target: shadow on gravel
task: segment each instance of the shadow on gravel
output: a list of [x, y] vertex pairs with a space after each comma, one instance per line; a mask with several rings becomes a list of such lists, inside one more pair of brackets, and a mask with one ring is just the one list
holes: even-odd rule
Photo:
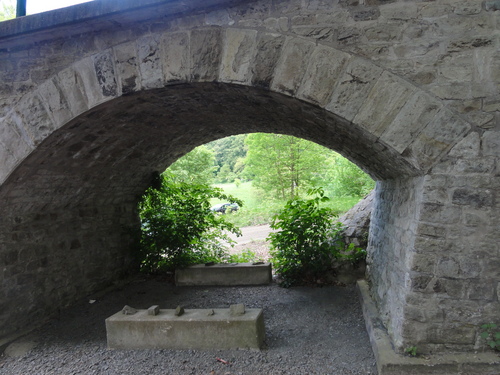
[[[86, 301], [60, 313], [60, 317], [50, 321], [43, 327], [24, 338], [18, 340], [15, 345], [28, 348], [28, 352], [19, 351], [11, 356], [3, 355], [0, 359], [0, 374], [180, 374], [206, 374], [221, 375], [244, 374], [377, 374], [376, 365], [364, 324], [359, 297], [354, 285], [345, 287], [338, 286], [281, 288], [276, 285], [253, 287], [177, 287], [160, 280], [138, 280], [121, 289], [108, 293], [92, 303]], [[179, 305], [189, 308], [226, 308], [235, 303], [243, 303], [250, 308], [264, 308], [267, 349], [261, 351], [239, 350], [213, 350], [207, 351], [177, 350], [142, 350], [116, 351], [107, 349], [104, 319], [122, 309], [124, 305], [145, 309], [156, 304], [163, 308], [174, 308]], [[220, 358], [229, 363], [220, 362], [215, 358]]]

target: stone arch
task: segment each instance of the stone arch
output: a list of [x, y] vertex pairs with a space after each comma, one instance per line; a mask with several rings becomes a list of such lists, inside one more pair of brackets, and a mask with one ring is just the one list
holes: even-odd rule
[[[128, 270], [132, 261], [123, 249], [130, 246], [130, 238], [123, 230], [136, 224], [134, 205], [137, 195], [146, 187], [151, 171], [164, 166], [198, 144], [238, 132], [263, 131], [282, 132], [312, 140], [341, 152], [379, 180], [376, 225], [370, 240], [372, 260], [370, 268], [374, 296], [398, 348], [409, 342], [426, 342], [434, 332], [427, 325], [420, 336], [408, 322], [414, 304], [406, 305], [409, 298], [421, 283], [434, 279], [433, 265], [417, 269], [415, 251], [417, 233], [424, 230], [420, 222], [427, 177], [453, 147], [465, 138], [472, 127], [439, 100], [403, 79], [369, 61], [327, 45], [288, 35], [228, 27], [206, 27], [145, 35], [134, 41], [120, 44], [75, 62], [23, 97], [4, 117], [5, 130], [11, 146], [0, 174], [2, 184], [0, 192], [10, 214], [2, 219], [3, 237], [9, 249], [4, 258], [9, 269], [3, 283], [12, 300], [33, 302], [20, 319], [10, 311], [3, 327], [16, 327], [50, 310], [49, 303], [70, 303], [77, 295], [102, 287]], [[144, 136], [153, 141], [165, 136], [159, 125], [168, 130], [169, 143], [161, 145], [167, 156], [160, 157], [152, 152], [160, 146], [145, 148]], [[77, 272], [55, 275], [50, 272], [63, 269], [68, 264], [73, 264]], [[144, 166], [129, 172], [134, 160], [141, 160]], [[193, 122], [194, 107], [201, 115], [198, 122]], [[106, 267], [116, 259], [120, 259], [118, 266]], [[44, 242], [51, 234], [56, 240]], [[120, 130], [129, 136], [120, 138]], [[210, 123], [209, 129], [199, 123]]]
[[[161, 33], [144, 36], [135, 41], [120, 44], [76, 62], [60, 72], [23, 97], [4, 118], [9, 139], [16, 146], [9, 149], [5, 166], [0, 171], [0, 177], [3, 181], [11, 172], [43, 139], [75, 117], [106, 101], [138, 91], [164, 87], [181, 83], [210, 82], [228, 83], [262, 88], [287, 95], [315, 105], [353, 124], [374, 139], [373, 153], [385, 150], [395, 151], [412, 175], [424, 174], [471, 129], [470, 125], [436, 98], [408, 82], [366, 60], [326, 45], [319, 44], [302, 38], [235, 28], [208, 27], [183, 31]], [[370, 171], [377, 177], [395, 177], [377, 173]]]

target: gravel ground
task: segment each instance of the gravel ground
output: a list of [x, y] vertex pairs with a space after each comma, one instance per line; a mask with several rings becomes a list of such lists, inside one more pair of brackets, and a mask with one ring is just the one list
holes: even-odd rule
[[[52, 320], [35, 332], [13, 343], [0, 358], [0, 374], [149, 374], [206, 374], [210, 375], [265, 374], [377, 374], [376, 366], [364, 324], [358, 295], [354, 286], [297, 287], [285, 289], [274, 284], [256, 287], [176, 287], [162, 279], [137, 280], [121, 289], [105, 294], [92, 303], [88, 300], [60, 313], [60, 318]], [[218, 350], [204, 351], [182, 350], [109, 350], [106, 346], [105, 318], [121, 310], [125, 304], [141, 309], [157, 304], [162, 308], [174, 308], [180, 304], [188, 308], [226, 308], [235, 303], [244, 303], [248, 308], [263, 307], [266, 330], [266, 349], [259, 351], [253, 350]], [[219, 363], [216, 358], [221, 358], [230, 364]]]

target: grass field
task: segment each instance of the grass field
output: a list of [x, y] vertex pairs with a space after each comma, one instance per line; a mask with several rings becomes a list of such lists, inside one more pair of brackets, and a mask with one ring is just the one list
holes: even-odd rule
[[[270, 223], [274, 215], [283, 208], [285, 202], [262, 197], [257, 190], [252, 186], [251, 182], [245, 182], [237, 186], [233, 183], [221, 184], [214, 185], [224, 190], [224, 192], [242, 200], [244, 204], [239, 211], [228, 215], [227, 219], [236, 225], [241, 227], [246, 226]], [[325, 203], [325, 206], [331, 208], [336, 215], [340, 215], [347, 211], [357, 203], [361, 199], [358, 197], [331, 197], [330, 201]], [[213, 205], [221, 202], [215, 199], [212, 203]]]

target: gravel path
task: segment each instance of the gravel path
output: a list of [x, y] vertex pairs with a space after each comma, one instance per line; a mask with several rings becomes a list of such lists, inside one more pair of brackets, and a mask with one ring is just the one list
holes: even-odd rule
[[[149, 374], [180, 374], [234, 375], [239, 374], [376, 374], [375, 362], [364, 325], [358, 295], [354, 286], [299, 287], [288, 289], [281, 288], [274, 284], [256, 287], [176, 287], [164, 281], [157, 280], [138, 280], [119, 290], [106, 294], [92, 303], [86, 301], [61, 313], [59, 319], [54, 319], [32, 334], [13, 343], [0, 358], [0, 374]], [[106, 345], [105, 318], [119, 311], [125, 304], [138, 308], [146, 308], [157, 303], [162, 308], [174, 308], [178, 305], [183, 305], [187, 308], [226, 308], [235, 303], [243, 303], [248, 307], [260, 307], [264, 309], [267, 348], [261, 351], [239, 350], [184, 351], [166, 350], [107, 350]], [[227, 365], [217, 361], [216, 357], [229, 361]]]

